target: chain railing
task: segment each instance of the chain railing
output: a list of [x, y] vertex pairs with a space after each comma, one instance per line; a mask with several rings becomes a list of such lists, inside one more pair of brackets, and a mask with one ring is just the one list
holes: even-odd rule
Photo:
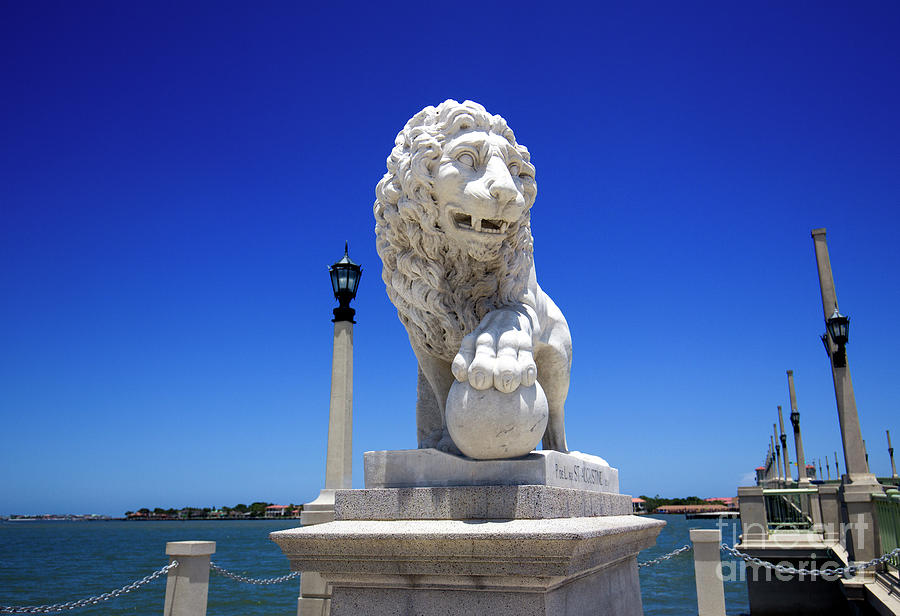
[[851, 577], [862, 571], [890, 561], [900, 555], [900, 547], [862, 564], [835, 568], [815, 569], [797, 568], [790, 566], [780, 565], [751, 556], [723, 543], [721, 549], [731, 555], [758, 566], [773, 570], [779, 573], [794, 575], [798, 574], [803, 575]]
[[692, 545], [684, 545], [684, 546], [660, 557], [647, 561], [638, 563], [638, 568], [649, 567], [664, 561], [672, 558], [680, 554], [692, 550]]
[[[819, 569], [796, 568], [791, 566], [782, 565], [763, 560], [742, 552], [723, 543], [719, 548], [730, 555], [749, 563], [784, 574], [794, 575], [851, 577], [862, 571], [884, 563], [889, 563], [900, 557], [900, 548], [896, 548], [878, 557], [864, 563], [843, 567]], [[639, 568], [650, 567], [688, 551], [692, 549], [692, 545], [686, 545], [669, 553], [652, 560], [637, 563]]]
[[271, 578], [249, 578], [231, 572], [210, 561], [210, 569], [215, 572], [223, 576], [239, 582], [258, 585], [269, 585], [282, 583], [300, 576], [300, 572], [296, 571], [282, 576]]
[[172, 562], [147, 576], [123, 587], [103, 594], [71, 602], [37, 606], [0, 606], [0, 614], [45, 614], [71, 610], [101, 603], [117, 597], [142, 587], [150, 582], [167, 573], [178, 566], [178, 560], [173, 560]]

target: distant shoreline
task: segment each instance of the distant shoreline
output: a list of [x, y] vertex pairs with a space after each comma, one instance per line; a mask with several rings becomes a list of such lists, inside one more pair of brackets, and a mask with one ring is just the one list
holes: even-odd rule
[[300, 517], [284, 516], [286, 517], [258, 518], [171, 518], [155, 518], [151, 519], [137, 518], [112, 517], [92, 518], [69, 518], [65, 517], [51, 518], [24, 517], [14, 518], [0, 518], [0, 522], [18, 523], [23, 522], [110, 522], [114, 521], [131, 522], [181, 522], [204, 521], [237, 521], [241, 522], [250, 521], [266, 521], [270, 522], [275, 521], [300, 520]]

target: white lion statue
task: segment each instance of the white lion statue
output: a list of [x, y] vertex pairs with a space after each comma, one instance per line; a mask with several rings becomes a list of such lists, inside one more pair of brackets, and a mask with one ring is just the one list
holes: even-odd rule
[[374, 209], [378, 252], [383, 262], [382, 278], [407, 332], [419, 366], [416, 410], [418, 445], [458, 454], [446, 426], [445, 405], [454, 378], [482, 391], [492, 387], [506, 394], [538, 382], [547, 396], [549, 419], [542, 441], [543, 448], [567, 452], [564, 424], [564, 405], [568, 390], [572, 355], [569, 329], [563, 314], [538, 285], [534, 269], [530, 211], [536, 196], [536, 183], [528, 149], [518, 144], [505, 120], [471, 101], [448, 100], [435, 107], [427, 107], [410, 119], [398, 136], [387, 162], [387, 173], [377, 185]]

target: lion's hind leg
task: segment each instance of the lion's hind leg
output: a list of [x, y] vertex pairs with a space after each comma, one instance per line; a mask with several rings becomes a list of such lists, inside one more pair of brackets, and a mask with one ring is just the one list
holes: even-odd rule
[[442, 409], [438, 404], [432, 387], [423, 373], [421, 366], [418, 366], [417, 375], [417, 390], [416, 413], [417, 439], [418, 448], [435, 448], [439, 443], [443, 433]]
[[542, 449], [547, 450], [554, 450], [567, 453], [568, 449], [566, 439], [564, 419], [564, 405], [568, 393], [570, 374], [570, 361], [567, 355], [548, 345], [543, 345], [537, 351], [535, 358], [538, 370], [538, 380], [547, 398], [549, 415], [547, 427], [542, 440]]

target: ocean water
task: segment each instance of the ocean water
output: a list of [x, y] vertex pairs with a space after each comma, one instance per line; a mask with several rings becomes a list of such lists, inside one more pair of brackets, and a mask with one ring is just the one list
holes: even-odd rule
[[[214, 540], [218, 546], [211, 560], [233, 572], [256, 578], [275, 577], [289, 572], [287, 560], [267, 536], [270, 532], [297, 526], [298, 520], [278, 521], [52, 522], [0, 522], [0, 606], [37, 605], [66, 602], [104, 593], [130, 583], [167, 564], [165, 542], [183, 540]], [[292, 616], [296, 614], [299, 579], [272, 586], [247, 585], [211, 573], [208, 614], [212, 616]], [[649, 616], [697, 614], [692, 555], [687, 553], [640, 571], [644, 613]], [[135, 591], [101, 604], [65, 613], [88, 616], [123, 615], [160, 616], [163, 608], [165, 585], [164, 576]], [[714, 520], [686, 520], [682, 515], [658, 516], [667, 522], [655, 547], [640, 553], [638, 561], [651, 560], [689, 542], [689, 528], [715, 528]], [[726, 582], [726, 605], [729, 616], [748, 612], [745, 582]], [[722, 533], [729, 545], [739, 523], [728, 521]]]

